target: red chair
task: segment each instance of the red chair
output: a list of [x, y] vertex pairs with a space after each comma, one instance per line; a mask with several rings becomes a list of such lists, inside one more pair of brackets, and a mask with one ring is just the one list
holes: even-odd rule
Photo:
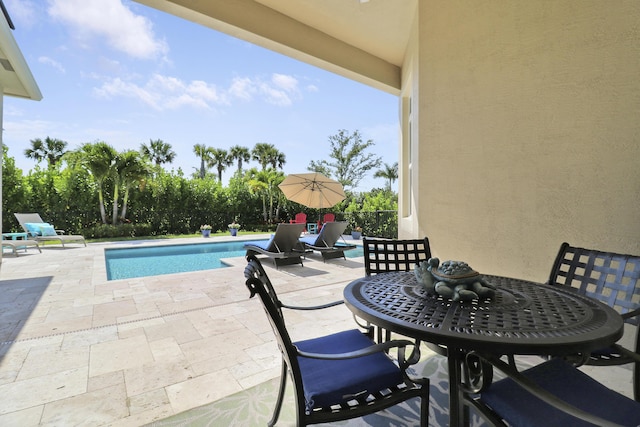
[[295, 219], [290, 220], [290, 223], [301, 223], [306, 225], [307, 221], [307, 215], [304, 213], [298, 213], [295, 215]]
[[307, 216], [306, 214], [301, 212], [296, 214], [294, 219], [290, 220], [290, 223], [300, 224], [304, 224], [305, 225], [304, 232], [307, 232], [306, 225], [307, 227]]
[[325, 213], [323, 217], [323, 223], [331, 222], [335, 222], [335, 214], [331, 213]]

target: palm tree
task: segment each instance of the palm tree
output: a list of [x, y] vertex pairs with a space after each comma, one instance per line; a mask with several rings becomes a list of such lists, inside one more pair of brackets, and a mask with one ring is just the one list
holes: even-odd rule
[[217, 169], [219, 182], [222, 183], [222, 173], [229, 165], [233, 164], [233, 160], [230, 156], [227, 151], [223, 149], [218, 149], [212, 148], [209, 150], [210, 154], [210, 158], [208, 162], [208, 167], [214, 167]]
[[140, 149], [140, 153], [144, 156], [150, 159], [156, 166], [160, 166], [165, 163], [172, 163], [176, 156], [176, 153], [172, 150], [172, 146], [168, 143], [166, 143], [159, 139], [155, 140], [150, 140], [149, 145], [142, 143]]
[[251, 158], [251, 154], [248, 148], [243, 146], [235, 145], [230, 148], [230, 154], [231, 158], [237, 160], [238, 170], [240, 176], [242, 174], [242, 170], [243, 162], [248, 162]]
[[[278, 186], [285, 178], [283, 173], [270, 168], [258, 171], [256, 168], [252, 168], [248, 173], [249, 178], [248, 181], [249, 188], [252, 193], [260, 195], [263, 205], [263, 217], [265, 222], [272, 222], [274, 210], [273, 207], [274, 200], [278, 200], [278, 195], [282, 193], [278, 187]], [[268, 202], [268, 210], [267, 207], [267, 200]]]
[[260, 163], [262, 170], [266, 170], [267, 166], [270, 165], [275, 169], [283, 167], [286, 161], [286, 158], [284, 154], [277, 150], [275, 146], [271, 144], [261, 143], [257, 143], [252, 151], [252, 158]]
[[66, 157], [71, 165], [78, 165], [86, 170], [92, 176], [96, 183], [98, 189], [99, 205], [102, 223], [107, 224], [104, 196], [104, 185], [107, 179], [115, 175], [115, 166], [117, 155], [117, 151], [111, 146], [105, 142], [100, 141], [95, 143], [85, 143], [77, 150], [68, 154]]
[[30, 141], [31, 145], [31, 148], [25, 149], [24, 154], [27, 158], [35, 159], [38, 163], [42, 160], [46, 159], [49, 167], [54, 167], [64, 154], [64, 150], [67, 145], [67, 142], [57, 139], [46, 137], [44, 142], [38, 138]]
[[120, 217], [124, 220], [126, 216], [127, 207], [130, 189], [137, 185], [141, 188], [143, 188], [150, 171], [148, 166], [144, 159], [140, 157], [140, 153], [133, 150], [129, 150], [119, 154], [116, 164], [118, 176], [118, 183], [114, 189], [114, 195], [113, 224], [117, 224], [117, 214], [118, 186], [124, 191]]
[[204, 179], [206, 172], [206, 165], [210, 158], [210, 148], [202, 144], [195, 144], [193, 148], [195, 155], [200, 158], [201, 162], [200, 163], [199, 178]]
[[392, 185], [398, 178], [398, 162], [391, 165], [384, 163], [383, 168], [375, 172], [374, 178], [383, 178], [388, 180], [387, 188], [390, 193]]

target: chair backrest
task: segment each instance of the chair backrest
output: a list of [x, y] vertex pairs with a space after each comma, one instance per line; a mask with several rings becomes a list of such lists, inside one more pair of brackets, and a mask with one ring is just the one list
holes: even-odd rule
[[341, 237], [348, 224], [346, 221], [341, 221], [339, 222], [330, 222], [323, 224], [315, 243], [315, 246], [333, 247]]
[[332, 222], [336, 221], [335, 220], [335, 214], [333, 213], [325, 213], [323, 217], [323, 223]]
[[[640, 307], [640, 256], [628, 255], [570, 246], [566, 241], [561, 246], [549, 276], [549, 284], [572, 286], [582, 294], [596, 299], [612, 307], [622, 314], [632, 311]], [[638, 317], [629, 317], [626, 322], [639, 326]]]
[[304, 231], [305, 225], [303, 224], [293, 224], [279, 223], [272, 238], [269, 250], [276, 252], [291, 252], [295, 249], [301, 249], [302, 245], [299, 240], [300, 235]]
[[44, 223], [44, 222], [38, 213], [14, 213], [14, 215], [20, 225], [21, 225], [25, 232], [29, 231], [26, 226], [27, 223]]
[[255, 255], [251, 254], [246, 256], [248, 263], [245, 268], [244, 275], [246, 280], [245, 284], [250, 292], [250, 299], [257, 294], [260, 298], [262, 304], [278, 343], [278, 346], [287, 365], [291, 371], [293, 380], [297, 391], [297, 396], [302, 396], [302, 384], [299, 363], [297, 357], [297, 353], [286, 327], [284, 316], [281, 309], [282, 304], [277, 295], [275, 290], [258, 258]]
[[428, 260], [431, 256], [430, 245], [427, 237], [420, 239], [407, 239], [403, 240], [393, 239], [384, 239], [364, 237], [363, 241], [365, 268], [365, 272], [367, 276], [384, 272], [399, 271], [409, 271], [419, 262]]
[[306, 224], [307, 222], [307, 215], [304, 213], [297, 213], [295, 216], [294, 223], [299, 224]]

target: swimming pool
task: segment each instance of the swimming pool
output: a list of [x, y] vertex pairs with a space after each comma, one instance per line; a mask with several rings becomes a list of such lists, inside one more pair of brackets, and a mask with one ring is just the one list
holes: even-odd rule
[[[246, 251], [243, 246], [244, 241], [237, 241], [233, 242], [224, 242], [154, 246], [130, 248], [113, 248], [105, 249], [105, 259], [107, 275], [107, 280], [114, 280], [186, 272], [223, 268], [229, 266], [220, 259], [245, 256]], [[346, 257], [353, 257], [362, 256], [362, 248], [345, 251]]]

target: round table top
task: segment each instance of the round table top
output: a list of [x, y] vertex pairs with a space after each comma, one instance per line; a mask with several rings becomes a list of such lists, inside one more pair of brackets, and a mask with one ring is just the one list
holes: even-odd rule
[[360, 278], [350, 283], [344, 290], [345, 304], [357, 315], [373, 324], [407, 336], [434, 343], [468, 350], [489, 351], [495, 354], [534, 354], [559, 355], [593, 351], [607, 346], [617, 341], [623, 335], [623, 320], [615, 310], [595, 300], [579, 295], [567, 286], [552, 286], [511, 278], [483, 275], [484, 279], [497, 287], [496, 296], [489, 300], [477, 300], [465, 302], [454, 302], [439, 295], [429, 295], [424, 287], [417, 282], [413, 272], [391, 272]]

